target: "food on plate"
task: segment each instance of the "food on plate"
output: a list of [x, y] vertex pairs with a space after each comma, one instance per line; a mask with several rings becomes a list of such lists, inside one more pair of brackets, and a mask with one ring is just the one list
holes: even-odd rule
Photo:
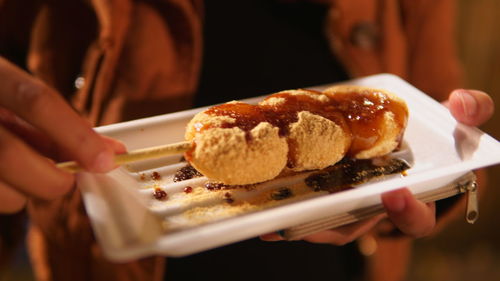
[[292, 170], [297, 171], [320, 169], [336, 163], [344, 157], [351, 143], [352, 138], [348, 126], [340, 112], [333, 110], [329, 107], [330, 100], [327, 96], [319, 92], [307, 90], [289, 90], [270, 95], [257, 105], [265, 112], [268, 122], [269, 122], [280, 129], [280, 135], [286, 138], [288, 147], [287, 163], [287, 167]]
[[333, 86], [322, 92], [331, 99], [333, 107], [341, 112], [345, 118], [351, 131], [353, 138], [348, 154], [353, 157], [359, 159], [367, 159], [387, 154], [393, 151], [401, 142], [408, 118], [408, 110], [405, 101], [388, 91], [359, 86]]
[[285, 170], [300, 171], [320, 169], [333, 165], [346, 156], [358, 159], [366, 159], [384, 155], [395, 150], [401, 141], [408, 117], [408, 110], [404, 101], [393, 94], [383, 90], [357, 86], [334, 86], [322, 92], [302, 89], [282, 91], [268, 96], [256, 106], [235, 101], [212, 107], [195, 115], [188, 125], [185, 136], [187, 140], [192, 142], [192, 147], [185, 154], [187, 160], [200, 172], [209, 178], [230, 185], [252, 184], [272, 179]]

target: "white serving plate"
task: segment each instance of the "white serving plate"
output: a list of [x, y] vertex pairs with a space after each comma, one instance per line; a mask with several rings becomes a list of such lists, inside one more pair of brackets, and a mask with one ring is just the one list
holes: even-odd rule
[[[85, 205], [97, 238], [107, 256], [113, 261], [124, 261], [156, 254], [170, 256], [180, 256], [194, 253], [317, 220], [380, 205], [380, 194], [403, 187], [408, 187], [416, 195], [427, 194], [475, 169], [500, 163], [500, 143], [478, 129], [457, 123], [443, 106], [398, 77], [386, 73], [349, 81], [344, 84], [354, 84], [386, 89], [395, 93], [406, 101], [410, 110], [410, 117], [404, 139], [406, 148], [401, 156], [412, 162], [412, 167], [407, 172], [407, 176], [393, 176], [363, 184], [356, 188], [333, 194], [313, 194], [282, 202], [278, 205], [267, 208], [219, 218], [215, 209], [208, 209], [209, 219], [200, 223], [185, 215], [190, 206], [177, 203], [176, 199], [191, 196], [182, 192], [182, 184], [172, 184], [171, 175], [184, 164], [179, 164], [180, 155], [145, 161], [117, 169], [107, 174], [79, 173], [77, 183], [82, 192]], [[129, 150], [182, 141], [185, 127], [192, 116], [205, 108], [195, 109], [96, 128], [99, 133], [118, 139], [125, 143]], [[169, 194], [169, 199], [163, 202], [154, 199], [150, 188], [154, 185], [159, 186]], [[216, 196], [199, 204], [226, 208], [225, 202]], [[149, 176], [153, 172], [161, 173], [161, 181], [144, 180], [141, 175]], [[244, 101], [251, 103], [259, 101], [260, 97]], [[233, 196], [249, 196], [242, 191]], [[191, 180], [193, 186], [198, 186], [195, 180]], [[321, 89], [327, 86], [319, 86], [312, 89]]]

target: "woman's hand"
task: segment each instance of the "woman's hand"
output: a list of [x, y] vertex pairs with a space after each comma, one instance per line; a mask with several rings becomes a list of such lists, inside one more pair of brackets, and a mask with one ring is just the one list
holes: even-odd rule
[[471, 126], [480, 126], [491, 118], [494, 112], [494, 103], [491, 97], [483, 91], [459, 89], [452, 92], [447, 100], [443, 104], [447, 106], [454, 117], [459, 122]]
[[[407, 188], [397, 190], [385, 193], [381, 195], [381, 200], [387, 214], [380, 215], [369, 219], [333, 229], [323, 231], [304, 237], [303, 240], [318, 243], [325, 243], [337, 245], [343, 245], [353, 241], [369, 231], [379, 223], [382, 219], [387, 217], [401, 233], [413, 237], [420, 237], [428, 235], [433, 231], [436, 222], [435, 211], [435, 203], [424, 203], [416, 199]], [[448, 107], [456, 120], [467, 125], [474, 126], [478, 126], [490, 119], [494, 111], [494, 104], [491, 98], [485, 93], [480, 91], [459, 89], [454, 91], [450, 94], [449, 99], [443, 103]], [[275, 233], [260, 236], [262, 240], [269, 241], [273, 241], [284, 240], [281, 236]]]
[[0, 57], [0, 213], [11, 213], [19, 211], [30, 197], [49, 200], [63, 195], [70, 190], [74, 183], [74, 176], [57, 168], [53, 162], [65, 159], [74, 159], [87, 170], [95, 172], [106, 172], [114, 167], [113, 161], [114, 153], [125, 151], [124, 147], [115, 141], [99, 136], [85, 120], [80, 117], [64, 100], [58, 93], [40, 81]]

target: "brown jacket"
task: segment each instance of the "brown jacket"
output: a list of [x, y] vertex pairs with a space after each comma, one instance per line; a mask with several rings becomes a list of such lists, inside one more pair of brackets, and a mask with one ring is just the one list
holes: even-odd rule
[[[188, 108], [196, 87], [202, 59], [202, 36], [203, 6], [201, 0], [113, 0], [31, 1], [0, 0], [0, 54], [16, 62], [64, 94], [76, 109], [96, 126]], [[444, 99], [450, 90], [460, 86], [461, 72], [457, 57], [454, 34], [455, 0], [320, 0], [329, 6], [325, 32], [332, 50], [353, 77], [385, 72], [399, 75], [438, 100]], [[32, 202], [29, 207], [32, 224], [29, 232], [28, 243], [36, 275], [39, 280], [161, 280], [164, 268], [164, 258], [151, 258], [125, 264], [114, 264], [106, 261], [95, 241], [83, 208], [79, 192], [75, 191], [56, 202]], [[402, 280], [410, 249], [410, 239], [380, 239], [378, 250], [369, 260], [369, 275], [375, 280]]]

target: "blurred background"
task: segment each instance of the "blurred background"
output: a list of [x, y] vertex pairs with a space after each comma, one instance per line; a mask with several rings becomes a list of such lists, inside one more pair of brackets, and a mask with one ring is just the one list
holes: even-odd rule
[[[498, 208], [500, 197], [500, 165], [488, 169], [489, 179], [488, 189], [480, 204], [480, 217], [474, 225], [467, 224], [464, 219], [454, 222], [436, 236], [418, 240], [415, 247], [413, 262], [408, 280], [433, 280], [462, 281], [477, 280], [492, 281], [500, 280], [500, 227], [498, 227], [500, 212]], [[500, 115], [498, 111], [500, 106], [500, 34], [497, 29], [500, 24], [500, 0], [478, 0], [472, 1], [460, 0], [460, 6], [458, 28], [458, 41], [460, 48], [460, 53], [467, 77], [466, 87], [482, 90], [489, 93], [495, 101], [496, 107], [496, 115], [486, 124], [481, 129], [500, 141]]]
[[[411, 265], [408, 280], [413, 281], [421, 280], [432, 281], [468, 281], [472, 280], [493, 281], [500, 280], [500, 227], [497, 227], [500, 211], [496, 208], [500, 199], [500, 165], [489, 169], [489, 188], [480, 205], [480, 219], [473, 225], [466, 224], [465, 219], [459, 219], [452, 223], [437, 235], [428, 238], [420, 239], [416, 242], [413, 261]], [[500, 0], [477, 0], [473, 1], [459, 0], [460, 4], [458, 28], [458, 43], [460, 47], [460, 53], [466, 72], [467, 81], [465, 87], [483, 90], [492, 96], [497, 106], [497, 112], [493, 119], [480, 128], [500, 141], [500, 64], [500, 34], [497, 29], [500, 24]], [[0, 273], [0, 281], [9, 280], [32, 281], [33, 277], [24, 252], [20, 252], [12, 266]]]

